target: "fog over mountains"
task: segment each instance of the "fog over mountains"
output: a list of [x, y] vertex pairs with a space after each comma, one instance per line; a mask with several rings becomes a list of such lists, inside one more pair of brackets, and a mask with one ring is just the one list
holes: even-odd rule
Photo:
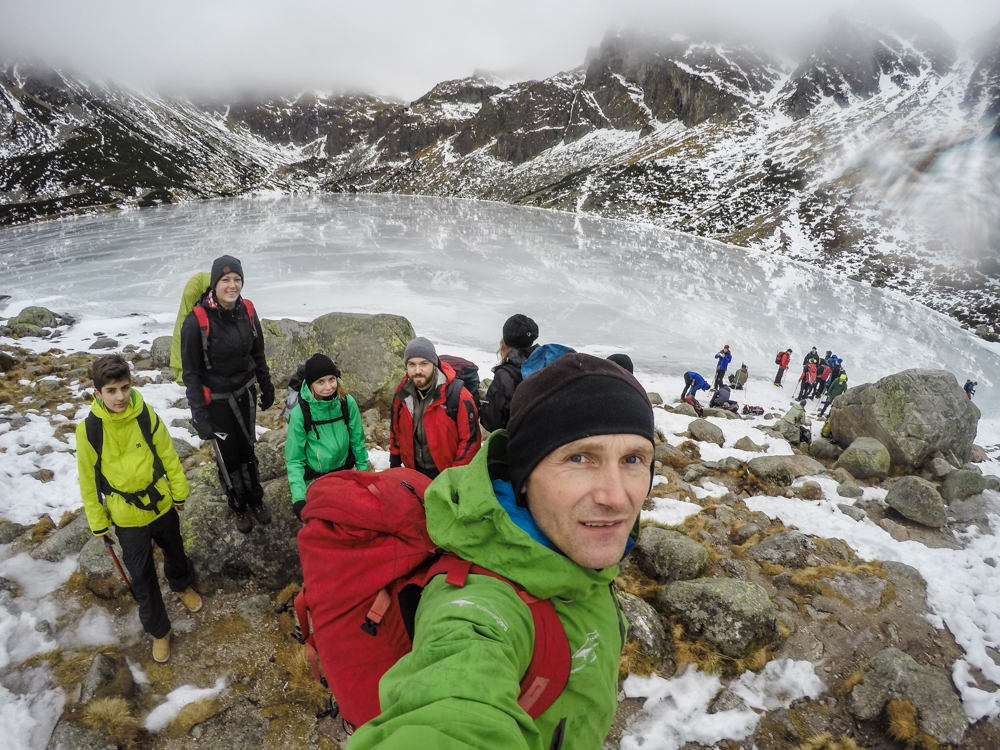
[[795, 258], [861, 281], [897, 289], [993, 337], [1000, 324], [1000, 26], [966, 48], [917, 19], [897, 18], [889, 25], [832, 17], [821, 40], [800, 61], [781, 60], [750, 46], [678, 38], [656, 39], [629, 32], [609, 34], [578, 68], [541, 80], [510, 84], [479, 76], [444, 82], [409, 104], [365, 95], [299, 94], [293, 97], [206, 103], [131, 91], [82, 79], [38, 64], [8, 62], [0, 68], [0, 226], [81, 212], [264, 192], [386, 192], [486, 199], [642, 222]]

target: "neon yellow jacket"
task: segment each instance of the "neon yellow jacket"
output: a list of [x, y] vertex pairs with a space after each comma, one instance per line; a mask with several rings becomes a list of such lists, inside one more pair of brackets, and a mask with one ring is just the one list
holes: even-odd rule
[[180, 340], [182, 324], [194, 305], [209, 286], [211, 281], [210, 273], [200, 272], [191, 277], [185, 286], [172, 338], [170, 354], [170, 366], [173, 371], [176, 383], [183, 386], [182, 376], [183, 372]]
[[[182, 506], [188, 495], [188, 485], [167, 428], [150, 407], [153, 444], [167, 473], [155, 486], [164, 496], [156, 511], [145, 511], [126, 502], [120, 495], [113, 493], [106, 497], [107, 514], [97, 494], [94, 472], [97, 454], [87, 437], [85, 421], [80, 422], [76, 430], [77, 458], [81, 493], [89, 526], [97, 537], [109, 531], [108, 513], [116, 526], [129, 527], [145, 526], [168, 511], [175, 504]], [[102, 472], [112, 487], [128, 493], [144, 491], [153, 478], [153, 458], [136, 419], [143, 407], [142, 395], [132, 388], [130, 404], [122, 414], [109, 412], [100, 400], [94, 399], [90, 410], [103, 422]]]

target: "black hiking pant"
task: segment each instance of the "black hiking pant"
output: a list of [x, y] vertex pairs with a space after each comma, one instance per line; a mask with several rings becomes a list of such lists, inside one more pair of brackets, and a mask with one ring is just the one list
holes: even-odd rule
[[774, 382], [777, 385], [781, 385], [783, 376], [786, 368], [779, 368], [776, 375]]
[[164, 573], [171, 591], [181, 592], [194, 583], [195, 571], [185, 552], [179, 526], [179, 517], [176, 509], [172, 508], [147, 526], [131, 527], [116, 526], [115, 533], [122, 549], [123, 563], [129, 574], [134, 595], [138, 604], [140, 621], [145, 631], [155, 638], [165, 637], [170, 632], [170, 623], [162, 597], [151, 544], [155, 543], [162, 550], [164, 562]]
[[214, 432], [225, 469], [219, 468], [220, 485], [226, 491], [229, 507], [241, 515], [246, 513], [248, 507], [260, 507], [263, 502], [263, 489], [260, 483], [257, 459], [253, 447], [255, 441], [256, 389], [252, 387], [235, 400], [249, 435], [245, 433], [229, 401], [225, 400], [212, 401], [207, 407], [211, 426]]
[[713, 386], [713, 390], [718, 390], [723, 384], [724, 378], [727, 371], [717, 367], [715, 375], [715, 380]]

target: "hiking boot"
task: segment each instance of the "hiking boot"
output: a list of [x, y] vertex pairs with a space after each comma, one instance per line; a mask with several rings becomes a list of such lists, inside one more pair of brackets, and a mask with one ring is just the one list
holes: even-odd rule
[[187, 609], [191, 612], [198, 612], [202, 607], [202, 600], [198, 593], [194, 591], [190, 586], [183, 591], [177, 593], [178, 597]]
[[245, 512], [241, 513], [236, 511], [235, 516], [235, 521], [238, 531], [244, 534], [249, 534], [253, 528], [253, 519]]
[[250, 510], [257, 521], [262, 525], [270, 524], [272, 520], [272, 513], [262, 504], [259, 506], [251, 506]]
[[152, 647], [152, 656], [155, 661], [159, 663], [164, 663], [168, 661], [170, 654], [170, 632], [162, 638], [155, 638]]

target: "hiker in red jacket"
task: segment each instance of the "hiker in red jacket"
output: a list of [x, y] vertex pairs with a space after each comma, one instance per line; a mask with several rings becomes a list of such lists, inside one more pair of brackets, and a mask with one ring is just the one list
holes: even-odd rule
[[779, 352], [776, 358], [776, 363], [779, 367], [773, 384], [778, 387], [783, 387], [782, 382], [782, 378], [790, 363], [790, 356], [792, 352], [792, 348], [790, 348], [783, 352]]
[[473, 399], [450, 365], [440, 360], [432, 343], [425, 338], [417, 337], [408, 343], [404, 352], [407, 375], [397, 388], [391, 409], [392, 417], [390, 452], [390, 467], [404, 466], [418, 471], [432, 479], [449, 467], [469, 464], [479, 449], [481, 440], [476, 407]]

